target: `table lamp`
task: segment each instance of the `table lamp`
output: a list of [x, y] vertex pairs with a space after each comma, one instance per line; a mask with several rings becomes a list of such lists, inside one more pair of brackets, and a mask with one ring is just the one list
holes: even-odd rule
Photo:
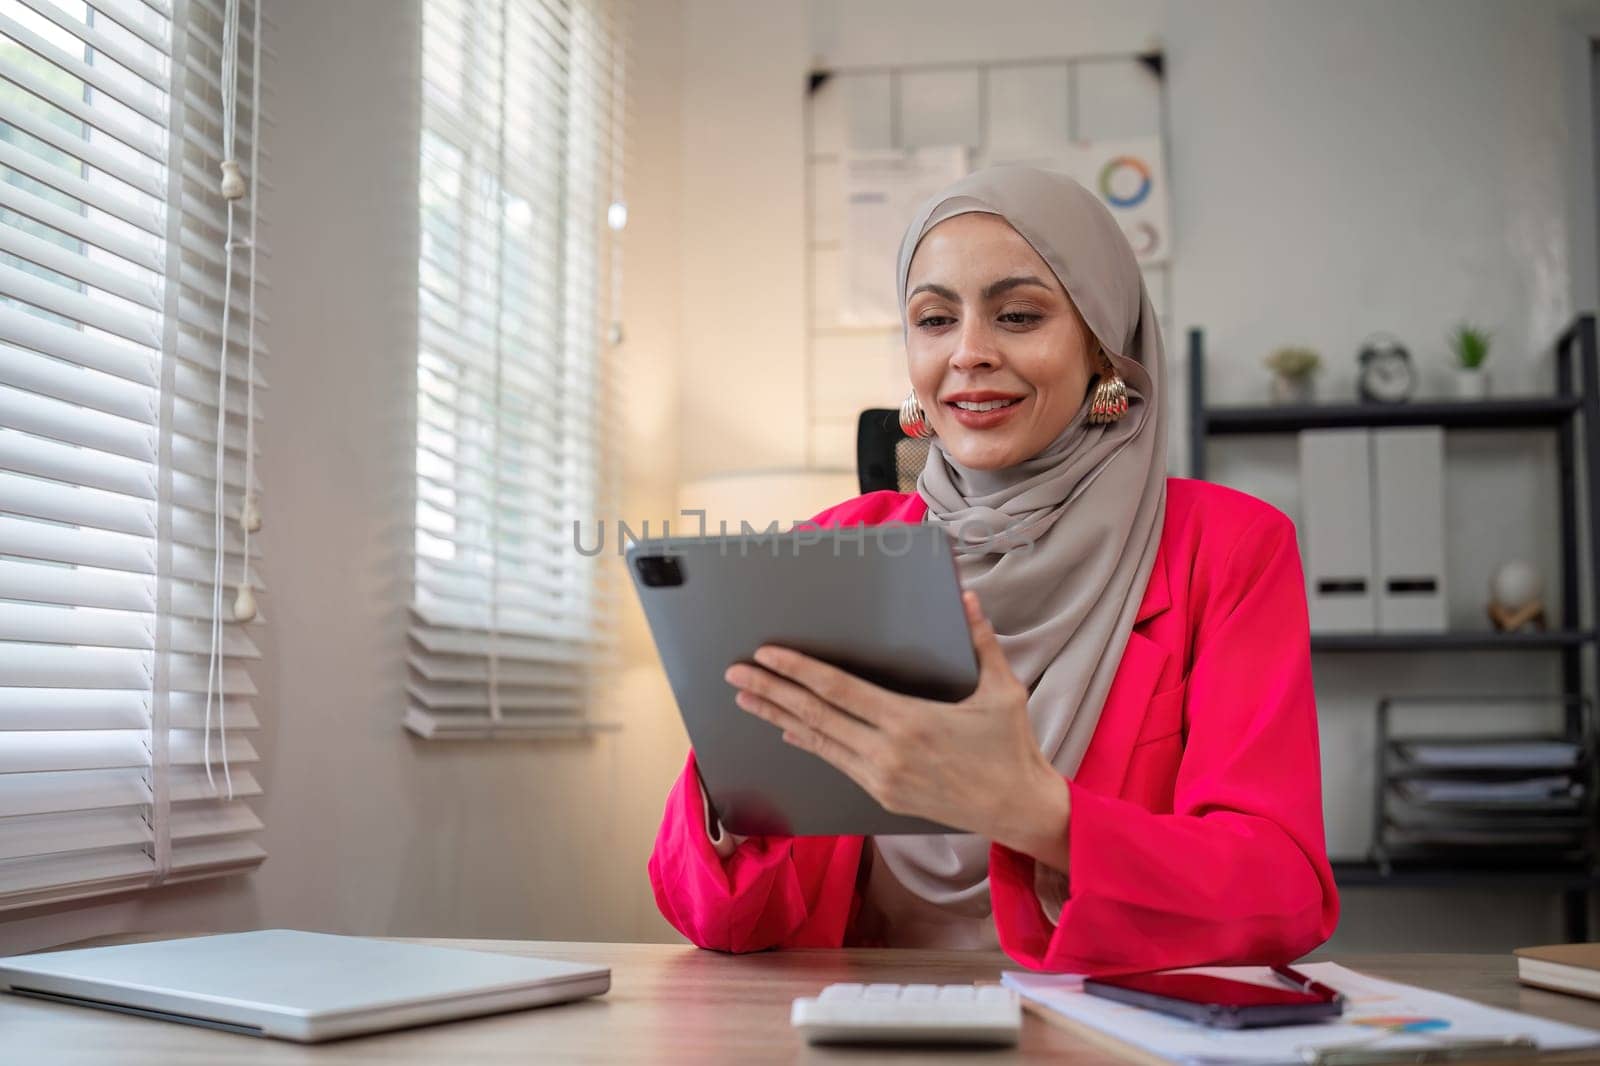
[[[764, 531], [776, 520], [781, 531], [787, 531], [796, 521], [805, 520], [822, 510], [860, 494], [856, 471], [839, 468], [758, 468], [714, 473], [688, 481], [679, 488], [679, 511], [705, 511], [704, 535], [720, 535], [725, 522], [727, 534], [737, 534], [743, 521], [756, 531]], [[697, 517], [678, 515], [672, 523], [675, 535], [701, 534]]]

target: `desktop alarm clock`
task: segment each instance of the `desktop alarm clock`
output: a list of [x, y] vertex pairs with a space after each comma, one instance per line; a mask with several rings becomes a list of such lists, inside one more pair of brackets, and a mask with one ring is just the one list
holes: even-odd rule
[[1419, 381], [1408, 350], [1391, 334], [1375, 334], [1365, 341], [1358, 354], [1358, 394], [1364, 403], [1400, 403], [1410, 399]]

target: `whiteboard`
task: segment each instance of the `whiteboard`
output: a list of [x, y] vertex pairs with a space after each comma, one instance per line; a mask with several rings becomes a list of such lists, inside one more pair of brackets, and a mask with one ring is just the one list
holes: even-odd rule
[[1166, 188], [1165, 83], [1148, 57], [1123, 54], [996, 62], [838, 68], [814, 73], [806, 99], [807, 385], [808, 464], [853, 469], [856, 418], [867, 407], [897, 407], [908, 388], [893, 282], [894, 257], [901, 231], [919, 202], [960, 173], [998, 162], [1028, 162], [1069, 173], [1108, 200], [1134, 245], [1165, 336], [1171, 337], [1171, 270], [1175, 250]]

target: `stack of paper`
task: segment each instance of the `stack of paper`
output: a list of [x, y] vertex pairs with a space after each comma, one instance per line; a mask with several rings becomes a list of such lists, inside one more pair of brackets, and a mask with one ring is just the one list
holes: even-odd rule
[[1425, 803], [1460, 804], [1540, 804], [1570, 799], [1581, 799], [1583, 787], [1566, 776], [1541, 776], [1517, 779], [1489, 781], [1485, 780], [1421, 779], [1405, 782], [1403, 790], [1408, 798]]
[[1589, 826], [1579, 744], [1556, 738], [1456, 737], [1394, 741], [1396, 764], [1391, 769], [1381, 824], [1380, 850], [1392, 861], [1452, 858], [1458, 861], [1565, 863], [1580, 859]]
[[[1215, 1063], [1302, 1064], [1318, 1052], [1355, 1044], [1365, 1051], [1398, 1053], [1437, 1049], [1468, 1040], [1498, 1040], [1522, 1036], [1536, 1043], [1540, 1051], [1600, 1048], [1600, 1032], [1488, 1007], [1444, 994], [1365, 976], [1333, 963], [1300, 964], [1297, 970], [1340, 991], [1346, 998], [1346, 1013], [1338, 1023], [1245, 1030], [1217, 1029], [1083, 993], [1081, 976], [1006, 972], [1002, 983], [1018, 992], [1032, 1008], [1171, 1062], [1208, 1066]], [[1212, 967], [1186, 970], [1273, 986], [1275, 981], [1267, 967]]]
[[1405, 743], [1403, 753], [1408, 760], [1419, 767], [1463, 769], [1468, 768], [1502, 769], [1507, 768], [1542, 769], [1564, 769], [1576, 766], [1580, 752], [1578, 744], [1559, 740], [1517, 740], [1469, 743], [1464, 740], [1456, 743]]

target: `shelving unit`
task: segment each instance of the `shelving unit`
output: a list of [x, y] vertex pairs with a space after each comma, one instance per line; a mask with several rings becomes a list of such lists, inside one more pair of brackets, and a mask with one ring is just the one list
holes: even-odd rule
[[[1204, 335], [1198, 328], [1188, 332], [1191, 472], [1195, 478], [1206, 478], [1208, 440], [1217, 435], [1294, 434], [1306, 429], [1423, 426], [1479, 431], [1545, 429], [1556, 432], [1559, 464], [1560, 586], [1551, 631], [1506, 634], [1489, 631], [1418, 633], [1320, 634], [1311, 637], [1312, 653], [1446, 653], [1544, 650], [1560, 656], [1566, 736], [1590, 745], [1583, 709], [1589, 697], [1584, 684], [1585, 656], [1600, 676], [1600, 640], [1580, 615], [1580, 543], [1582, 528], [1595, 529], [1596, 501], [1600, 499], [1600, 373], [1594, 316], [1577, 317], [1555, 342], [1555, 388], [1552, 395], [1472, 401], [1431, 400], [1391, 405], [1342, 403], [1281, 406], [1210, 406], [1206, 405]], [[1558, 866], [1479, 867], [1453, 863], [1401, 865], [1384, 861], [1334, 863], [1340, 885], [1548, 887], [1563, 892], [1568, 939], [1587, 940], [1589, 894], [1600, 887], [1600, 856], [1591, 844], [1581, 862]], [[1600, 606], [1600, 564], [1592, 549], [1588, 573], [1590, 602]]]
[[1499, 633], [1490, 631], [1472, 632], [1365, 634], [1326, 633], [1312, 635], [1311, 645], [1313, 652], [1384, 652], [1519, 650], [1580, 647], [1594, 640], [1594, 632], [1587, 630], [1572, 631], [1551, 630], [1542, 632]]
[[1600, 885], [1600, 880], [1589, 870], [1567, 866], [1525, 866], [1514, 870], [1444, 864], [1425, 867], [1398, 867], [1385, 872], [1376, 861], [1336, 861], [1332, 864], [1336, 880], [1342, 887], [1386, 887], [1454, 888], [1466, 882], [1481, 888], [1538, 888], [1577, 894], [1581, 901], [1587, 892]]
[[[1579, 713], [1582, 726], [1577, 735], [1549, 735], [1539, 731], [1496, 735], [1420, 735], [1395, 726], [1399, 710], [1419, 706], [1551, 702], [1552, 696], [1476, 696], [1383, 698], [1377, 703], [1371, 860], [1378, 878], [1453, 868], [1478, 882], [1494, 877], [1543, 877], [1568, 873], [1570, 933], [1583, 934], [1584, 889], [1594, 885], [1595, 823], [1596, 808], [1592, 718], [1587, 700], [1562, 697], [1561, 701]], [[1486, 847], [1485, 834], [1495, 843]]]
[[1473, 401], [1423, 401], [1390, 406], [1367, 404], [1214, 407], [1206, 412], [1209, 434], [1258, 434], [1296, 432], [1304, 429], [1366, 427], [1437, 426], [1466, 429], [1522, 429], [1558, 426], [1582, 407], [1579, 398], [1556, 396]]

